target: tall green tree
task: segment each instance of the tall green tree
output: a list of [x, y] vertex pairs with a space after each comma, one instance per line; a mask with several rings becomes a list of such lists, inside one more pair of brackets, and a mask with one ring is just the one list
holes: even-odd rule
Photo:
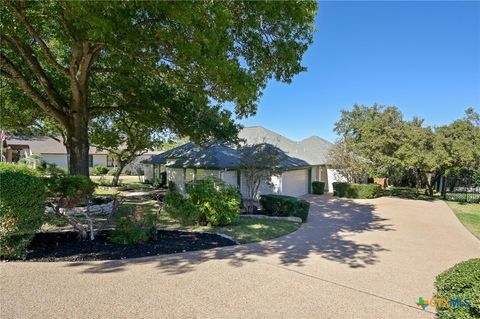
[[435, 156], [435, 136], [431, 127], [423, 127], [424, 119], [414, 118], [413, 120], [404, 123], [403, 132], [401, 137], [399, 146], [394, 155], [397, 158], [401, 165], [401, 170], [412, 170], [415, 176], [417, 193], [418, 193], [423, 181], [425, 181], [430, 195], [433, 196], [433, 187], [434, 181], [432, 177], [439, 167], [438, 163]]
[[392, 172], [401, 164], [395, 154], [401, 142], [401, 137], [403, 133], [404, 120], [401, 112], [396, 107], [390, 106], [388, 107], [376, 104], [372, 106], [359, 105], [355, 104], [351, 110], [342, 110], [340, 120], [336, 122], [334, 130], [342, 139], [348, 152], [365, 159], [370, 163], [370, 175], [388, 176]]
[[435, 129], [436, 138], [435, 142], [436, 158], [442, 171], [448, 175], [454, 175], [465, 169], [472, 170], [480, 167], [480, 127], [478, 119], [480, 115], [470, 108], [466, 110], [466, 114], [463, 119], [459, 119], [447, 125], [440, 126]]
[[[0, 126], [11, 127], [20, 116], [25, 124], [36, 123], [40, 117], [46, 117], [56, 122], [65, 134], [65, 142], [69, 155], [69, 173], [88, 175], [88, 124], [96, 115], [122, 110], [157, 108], [172, 116], [192, 123], [197, 119], [189, 117], [192, 113], [178, 114], [168, 103], [179, 96], [188, 96], [193, 108], [201, 108], [216, 111], [220, 121], [226, 121], [217, 104], [232, 102], [238, 117], [255, 114], [258, 99], [270, 78], [289, 83], [294, 75], [304, 70], [300, 63], [303, 54], [311, 42], [317, 5], [315, 1], [261, 2], [233, 1], [121, 1], [17, 1], [5, 0], [0, 7], [0, 28], [1, 42], [0, 69], [2, 77], [1, 93], [9, 102], [1, 104], [1, 113], [18, 114], [16, 118], [2, 116]], [[213, 130], [205, 130], [192, 124], [179, 127], [173, 120], [171, 128], [198, 139], [213, 138], [212, 132], [223, 138], [227, 137], [226, 133]], [[158, 81], [164, 94], [158, 95]], [[157, 117], [166, 115], [153, 112]]]

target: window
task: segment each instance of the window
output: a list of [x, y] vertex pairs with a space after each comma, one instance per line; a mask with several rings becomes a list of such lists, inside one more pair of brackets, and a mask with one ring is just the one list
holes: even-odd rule
[[114, 167], [114, 159], [111, 157], [107, 155], [107, 167]]
[[89, 167], [93, 167], [93, 155], [89, 155]]

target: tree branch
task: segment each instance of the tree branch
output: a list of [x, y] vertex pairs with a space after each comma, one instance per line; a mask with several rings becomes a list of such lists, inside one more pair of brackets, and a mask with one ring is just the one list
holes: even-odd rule
[[23, 44], [20, 40], [14, 37], [6, 37], [7, 42], [8, 42], [14, 47], [15, 47], [25, 60], [28, 67], [34, 73], [42, 87], [44, 88], [47, 94], [58, 107], [65, 112], [69, 111], [68, 110], [68, 106], [63, 99], [53, 87], [50, 82], [43, 69], [34, 55], [32, 50], [27, 46]]
[[6, 72], [13, 81], [43, 110], [61, 123], [66, 125], [66, 118], [64, 114], [54, 107], [33, 88], [30, 84], [15, 66], [10, 62], [6, 56], [5, 57], [2, 52], [0, 56], [0, 65], [5, 68]]
[[30, 36], [38, 43], [42, 51], [51, 64], [65, 76], [69, 79], [69, 74], [68, 69], [63, 66], [59, 63], [53, 55], [51, 51], [43, 40], [38, 34], [33, 27], [26, 17], [24, 13], [23, 9], [19, 9], [17, 8], [9, 2], [7, 3], [13, 10], [25, 27]]

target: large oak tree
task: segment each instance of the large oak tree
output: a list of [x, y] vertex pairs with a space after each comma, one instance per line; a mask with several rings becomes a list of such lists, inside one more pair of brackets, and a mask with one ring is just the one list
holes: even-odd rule
[[[189, 107], [215, 111], [220, 121], [225, 123], [225, 113], [217, 106], [229, 101], [234, 105], [237, 117], [255, 114], [258, 100], [269, 79], [290, 82], [294, 75], [304, 70], [300, 63], [303, 54], [312, 40], [313, 23], [317, 5], [314, 1], [262, 2], [227, 1], [158, 2], [151, 1], [14, 1], [4, 0], [0, 9], [2, 98], [0, 127], [24, 126], [53, 121], [65, 135], [64, 141], [69, 153], [69, 173], [88, 175], [88, 124], [95, 116], [111, 112], [156, 108], [160, 112], [151, 112], [161, 120], [168, 114], [173, 120], [167, 123], [167, 127], [198, 139], [225, 137], [229, 135], [219, 130], [202, 129], [201, 124], [195, 125], [197, 111], [178, 114], [168, 105], [171, 100], [181, 101], [187, 97]], [[190, 125], [178, 125], [182, 120]], [[231, 126], [227, 125], [227, 132], [231, 132]], [[165, 93], [157, 95], [158, 90]]]

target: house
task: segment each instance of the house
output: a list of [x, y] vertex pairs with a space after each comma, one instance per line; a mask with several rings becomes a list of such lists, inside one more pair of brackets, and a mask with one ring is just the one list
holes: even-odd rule
[[[2, 158], [3, 156], [3, 161], [15, 163], [21, 160], [21, 159], [30, 157], [35, 154], [39, 155], [43, 161], [51, 164], [55, 164], [59, 167], [66, 168], [68, 167], [68, 154], [66, 148], [63, 143], [51, 137], [41, 136], [10, 136], [4, 141]], [[111, 168], [117, 167], [113, 158], [108, 155], [108, 151], [99, 149], [93, 146], [91, 146], [89, 150], [89, 167], [100, 166]], [[155, 153], [150, 152], [143, 155], [134, 161], [136, 162], [148, 158]], [[124, 169], [127, 170], [136, 171], [131, 163]]]
[[[247, 145], [265, 143], [272, 144], [285, 154], [281, 162], [282, 173], [278, 176], [272, 176], [271, 181], [260, 186], [259, 194], [273, 193], [294, 196], [300, 196], [311, 192], [311, 181], [325, 181], [327, 191], [333, 191], [332, 183], [338, 180], [335, 170], [331, 169], [328, 160], [328, 153], [333, 144], [316, 136], [297, 142], [262, 127], [257, 126], [242, 129], [239, 136]], [[247, 193], [245, 183], [245, 178], [239, 169], [240, 157], [238, 150], [228, 145], [213, 144], [202, 147], [192, 143], [185, 144], [149, 158], [143, 161], [144, 167], [145, 179], [150, 181], [160, 177], [161, 173], [166, 172], [167, 180], [175, 183], [181, 192], [185, 191], [185, 184], [196, 179], [202, 179], [208, 176], [215, 176], [234, 186], [238, 186], [243, 196]]]

